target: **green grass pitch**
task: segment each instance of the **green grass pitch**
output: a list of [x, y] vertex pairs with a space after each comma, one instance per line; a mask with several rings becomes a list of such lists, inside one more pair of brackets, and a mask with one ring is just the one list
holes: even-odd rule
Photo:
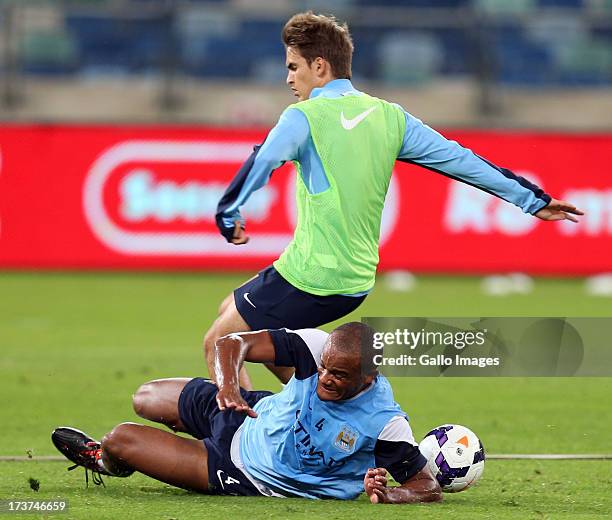
[[[1, 405], [0, 456], [33, 454], [33, 461], [0, 463], [0, 499], [69, 499], [71, 511], [56, 518], [171, 518], [328, 518], [365, 517], [378, 512], [385, 518], [551, 518], [608, 518], [612, 511], [612, 461], [487, 461], [483, 481], [463, 494], [447, 495], [443, 504], [424, 506], [372, 506], [362, 497], [354, 502], [290, 500], [237, 497], [209, 497], [175, 489], [140, 475], [125, 479], [107, 479], [107, 487], [85, 487], [82, 471], [66, 472], [67, 463], [37, 461], [36, 456], [56, 454], [48, 435], [56, 425], [73, 425], [99, 438], [119, 422], [138, 420], [131, 409], [130, 396], [139, 384], [152, 378], [205, 375], [200, 343], [204, 332], [214, 318], [219, 301], [247, 276], [196, 274], [90, 274], [0, 273], [0, 401]], [[397, 378], [392, 381], [398, 401], [410, 415], [416, 438], [442, 422], [466, 424], [480, 436], [488, 453], [612, 453], [612, 418], [609, 401], [612, 390], [611, 378], [467, 379]], [[415, 289], [407, 293], [389, 292], [382, 280], [352, 319], [367, 316], [611, 316], [612, 300], [586, 296], [582, 280], [538, 279], [532, 294], [500, 298], [482, 295], [477, 278], [419, 277]], [[261, 367], [249, 366], [256, 388], [278, 389], [278, 384]], [[31, 490], [28, 478], [40, 481], [39, 492]]]

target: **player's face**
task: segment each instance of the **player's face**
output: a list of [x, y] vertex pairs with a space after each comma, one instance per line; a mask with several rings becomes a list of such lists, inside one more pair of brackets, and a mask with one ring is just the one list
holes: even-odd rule
[[308, 64], [305, 58], [300, 55], [298, 51], [289, 46], [286, 49], [286, 64], [288, 71], [286, 82], [291, 89], [293, 94], [301, 101], [307, 100], [313, 88], [323, 86], [324, 82], [322, 81], [319, 73], [321, 65], [319, 58]]
[[359, 356], [352, 355], [348, 353], [340, 351], [329, 344], [323, 351], [321, 359], [321, 365], [318, 372], [317, 394], [320, 399], [326, 401], [334, 401], [348, 399], [354, 396], [370, 384], [373, 380], [375, 376], [363, 376], [361, 373], [361, 368]]

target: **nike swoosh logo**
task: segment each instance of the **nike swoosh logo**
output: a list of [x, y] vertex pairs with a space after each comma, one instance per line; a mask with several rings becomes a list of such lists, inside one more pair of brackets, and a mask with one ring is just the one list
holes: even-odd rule
[[344, 129], [349, 130], [353, 129], [361, 122], [371, 113], [378, 107], [374, 106], [351, 119], [346, 119], [342, 111], [341, 114], [341, 123]]
[[246, 301], [254, 308], [256, 308], [256, 307], [251, 301], [248, 296], [251, 293], [247, 292], [246, 292], [243, 296]]
[[224, 490], [223, 479], [221, 474], [224, 473], [222, 470], [217, 470], [217, 476], [219, 481], [221, 485], [223, 490]]
[[224, 483], [229, 485], [230, 484], [240, 484], [240, 481], [228, 475], [227, 479], [224, 482], [222, 475], [224, 473], [226, 473], [222, 470], [217, 470], [217, 476], [221, 485], [223, 490], [225, 489], [224, 487]]

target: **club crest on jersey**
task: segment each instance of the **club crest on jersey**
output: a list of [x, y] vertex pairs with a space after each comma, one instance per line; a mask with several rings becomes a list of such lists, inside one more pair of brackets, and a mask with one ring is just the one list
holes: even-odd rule
[[344, 452], [350, 453], [354, 450], [356, 442], [359, 436], [359, 433], [347, 425], [344, 425], [342, 429], [336, 437], [335, 439], [334, 446]]

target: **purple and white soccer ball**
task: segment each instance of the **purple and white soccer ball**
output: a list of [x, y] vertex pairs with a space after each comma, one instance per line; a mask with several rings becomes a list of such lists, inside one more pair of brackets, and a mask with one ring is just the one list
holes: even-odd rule
[[480, 479], [484, 470], [485, 452], [482, 444], [478, 437], [470, 430], [464, 426], [447, 424], [439, 426], [428, 433], [419, 445], [420, 451], [427, 459], [429, 468], [436, 477], [443, 491], [448, 492], [458, 492], [466, 489]]

